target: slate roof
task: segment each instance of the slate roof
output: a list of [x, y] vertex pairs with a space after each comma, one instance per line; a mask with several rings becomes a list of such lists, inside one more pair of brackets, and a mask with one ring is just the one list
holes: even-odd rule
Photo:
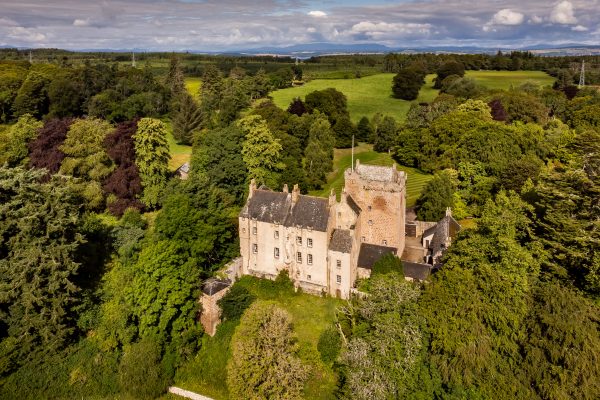
[[352, 238], [350, 230], [340, 229], [334, 229], [332, 236], [329, 246], [329, 250], [344, 253], [350, 253], [352, 248]]
[[362, 243], [360, 249], [358, 260], [358, 267], [360, 268], [371, 269], [374, 264], [383, 256], [387, 254], [391, 253], [395, 254], [397, 250], [396, 248], [365, 243]]
[[329, 212], [328, 199], [315, 197], [311, 196], [299, 195], [296, 204], [292, 205], [291, 194], [282, 192], [276, 192], [258, 189], [254, 193], [248, 200], [245, 206], [241, 211], [240, 216], [264, 222], [284, 225], [285, 226], [298, 226], [324, 232], [327, 231], [327, 227], [329, 216]]
[[432, 266], [428, 264], [414, 263], [412, 262], [402, 261], [404, 276], [408, 277], [422, 281], [428, 278], [431, 272]]
[[328, 220], [329, 218], [328, 199], [309, 196], [300, 195], [296, 203], [290, 211], [285, 222], [284, 226], [299, 226], [303, 228], [310, 228], [314, 230], [323, 232], [327, 231]]
[[287, 193], [283, 193], [264, 190], [255, 190], [253, 196], [249, 198], [244, 208], [241, 213], [242, 216], [264, 222], [280, 224], [284, 223], [288, 214], [291, 204], [291, 200]]
[[224, 279], [208, 278], [202, 285], [202, 292], [207, 295], [211, 296], [225, 289], [231, 285], [232, 281], [228, 279]]
[[360, 214], [362, 210], [352, 197], [351, 195], [347, 195], [346, 199], [349, 206], [353, 211], [356, 215], [360, 215]]
[[176, 171], [177, 172], [189, 173], [190, 169], [190, 165], [189, 162], [186, 162], [180, 166]]

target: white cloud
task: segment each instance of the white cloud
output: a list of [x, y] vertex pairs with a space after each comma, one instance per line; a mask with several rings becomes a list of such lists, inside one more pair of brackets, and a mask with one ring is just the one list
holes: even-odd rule
[[0, 26], [4, 27], [13, 26], [18, 26], [18, 24], [14, 21], [10, 19], [6, 18], [0, 17]]
[[511, 26], [523, 24], [524, 20], [524, 14], [514, 11], [510, 9], [502, 9], [494, 15], [489, 23], [493, 25], [507, 25]]
[[73, 26], [80, 27], [89, 26], [90, 24], [90, 19], [88, 18], [86, 19], [75, 19], [73, 22]]
[[415, 35], [415, 34], [426, 35], [430, 34], [431, 26], [430, 24], [415, 23], [394, 23], [380, 22], [362, 21], [352, 26], [350, 30], [344, 33], [352, 35], [363, 35], [374, 40], [387, 40], [396, 39], [400, 36]]
[[308, 29], [307, 27], [307, 32], [312, 33], [314, 33], [318, 30], [314, 27], [309, 27]]
[[22, 27], [18, 26], [10, 29], [8, 35], [11, 38], [23, 40], [29, 42], [41, 42], [46, 40], [46, 35], [35, 31], [35, 30]]
[[581, 32], [585, 32], [589, 30], [588, 28], [582, 25], [578, 25], [576, 26], [571, 28], [572, 31]]
[[540, 24], [545, 20], [541, 17], [536, 15], [533, 15], [529, 20], [528, 22], [532, 24]]
[[565, 0], [557, 4], [553, 9], [550, 16], [550, 21], [554, 23], [561, 24], [577, 24], [577, 19], [574, 14], [573, 6], [571, 2]]
[[323, 18], [327, 17], [327, 13], [326, 13], [322, 11], [315, 10], [313, 11], [308, 12], [308, 15], [317, 18]]

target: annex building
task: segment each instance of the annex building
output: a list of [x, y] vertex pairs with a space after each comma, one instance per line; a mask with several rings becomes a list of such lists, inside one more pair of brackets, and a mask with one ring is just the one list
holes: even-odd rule
[[[239, 229], [241, 260], [238, 274], [273, 279], [283, 270], [287, 271], [295, 286], [314, 294], [328, 294], [342, 298], [349, 298], [357, 279], [369, 277], [372, 267], [383, 255], [391, 253], [400, 256], [404, 255], [407, 237], [406, 228], [410, 229], [409, 239], [416, 240], [416, 222], [406, 223], [406, 174], [394, 167], [362, 165], [357, 161], [355, 167], [345, 170], [345, 186], [338, 201], [334, 191], [326, 198], [302, 195], [297, 185], [290, 191], [286, 185], [280, 193], [264, 187], [257, 188], [255, 182], [251, 181], [248, 199], [239, 216]], [[405, 277], [423, 280], [429, 275], [435, 255], [431, 249], [424, 247], [420, 253], [413, 248], [410, 254], [417, 259], [404, 264]], [[447, 247], [451, 239], [449, 229], [440, 229], [435, 222], [417, 225], [420, 231], [423, 246], [432, 244], [441, 248]], [[444, 224], [455, 232], [455, 222], [450, 215]], [[431, 240], [437, 232], [436, 240]]]

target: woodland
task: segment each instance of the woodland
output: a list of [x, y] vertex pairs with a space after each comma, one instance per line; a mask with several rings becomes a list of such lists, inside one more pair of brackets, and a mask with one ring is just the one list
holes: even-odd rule
[[[350, 148], [353, 140], [372, 144], [375, 151], [390, 154], [397, 163], [433, 174], [416, 203], [416, 213], [420, 220], [437, 221], [450, 206], [456, 219], [470, 222], [444, 256], [444, 266], [424, 283], [405, 282], [398, 258], [382, 258], [363, 287], [369, 295], [337, 304], [317, 341], [318, 361], [307, 357], [294, 315], [273, 301], [256, 298], [250, 281], [236, 283], [221, 302], [224, 329], [229, 329], [219, 399], [310, 399], [307, 389], [323, 364], [333, 376], [332, 388], [320, 393], [321, 398], [372, 399], [600, 399], [600, 93], [596, 87], [576, 87], [578, 77], [569, 58], [535, 56], [528, 53], [485, 55], [407, 55], [318, 57], [300, 63], [258, 60], [278, 68], [243, 68], [251, 60], [175, 54], [153, 56], [169, 60], [165, 68], [155, 68], [149, 55], [134, 67], [112, 55], [46, 51], [43, 62], [21, 61], [17, 50], [2, 50], [0, 60], [0, 235], [0, 399], [137, 399], [166, 398], [166, 389], [191, 361], [201, 365], [206, 337], [198, 320], [201, 283], [238, 255], [237, 216], [246, 198], [250, 178], [275, 190], [298, 183], [303, 193], [323, 188], [332, 169], [334, 148]], [[381, 113], [352, 122], [344, 93], [331, 88], [313, 92], [281, 109], [269, 99], [271, 92], [332, 70], [334, 65], [344, 70], [394, 72], [392, 102], [415, 99], [431, 72], [440, 93], [432, 102], [412, 102], [405, 122]], [[528, 83], [505, 90], [490, 89], [465, 76], [465, 70], [543, 70], [556, 79], [552, 88]], [[189, 179], [181, 180], [170, 167], [169, 135], [179, 144], [192, 146]], [[284, 275], [260, 289], [295, 302], [289, 279]], [[186, 90], [185, 79], [200, 76], [198, 92]], [[600, 78], [591, 71], [587, 83]]]

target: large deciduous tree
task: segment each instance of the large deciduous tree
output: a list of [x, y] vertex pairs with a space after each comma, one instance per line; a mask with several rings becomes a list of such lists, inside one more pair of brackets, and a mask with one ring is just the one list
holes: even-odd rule
[[394, 97], [405, 100], [415, 100], [418, 96], [420, 89], [425, 82], [425, 75], [424, 71], [414, 68], [404, 68], [395, 75], [393, 79], [392, 91], [394, 95]]
[[57, 173], [65, 156], [60, 148], [66, 138], [68, 130], [73, 120], [71, 119], [52, 119], [47, 121], [44, 125], [38, 132], [37, 138], [29, 143], [29, 149], [30, 153], [29, 166], [36, 168], [45, 168], [51, 173]]
[[459, 77], [463, 77], [465, 73], [465, 69], [463, 64], [459, 62], [455, 61], [448, 61], [440, 66], [436, 71], [437, 75], [435, 81], [434, 88], [439, 89], [442, 87], [442, 83], [448, 76], [455, 75]]
[[70, 127], [65, 140], [60, 149], [66, 155], [59, 170], [63, 174], [67, 174], [79, 179], [75, 184], [76, 190], [86, 199], [88, 208], [93, 209], [104, 208], [104, 194], [102, 188], [102, 182], [113, 170], [113, 164], [104, 148], [104, 142], [107, 136], [113, 129], [112, 125], [102, 120], [89, 118], [75, 121]]
[[232, 354], [227, 367], [227, 380], [229, 392], [233, 399], [301, 399], [303, 386], [308, 376], [307, 369], [296, 355], [297, 346], [290, 315], [284, 310], [272, 304], [266, 303], [254, 303], [245, 313], [232, 339]]
[[13, 105], [14, 115], [17, 117], [21, 116], [25, 114], [30, 114], [39, 119], [47, 113], [49, 108], [48, 89], [50, 81], [46, 75], [36, 71], [30, 71], [18, 92]]
[[305, 156], [303, 161], [308, 183], [314, 188], [318, 188], [326, 182], [326, 174], [332, 170], [333, 166], [333, 151], [335, 139], [329, 123], [324, 116], [318, 115], [314, 120], [310, 126], [308, 143], [304, 152]]
[[21, 164], [26, 163], [29, 152], [28, 146], [30, 142], [37, 138], [38, 132], [42, 127], [43, 123], [38, 121], [29, 114], [22, 115], [17, 122], [8, 129], [7, 134], [7, 144], [4, 150], [4, 154], [0, 156], [0, 164], [7, 162], [9, 166], [15, 166]]
[[167, 135], [166, 126], [162, 121], [150, 118], [142, 118], [137, 125], [137, 131], [133, 137], [135, 148], [135, 162], [139, 170], [141, 181], [144, 189], [142, 200], [146, 206], [151, 207], [158, 205], [160, 194], [166, 183], [166, 179], [168, 174], [168, 162], [170, 158], [169, 148], [166, 136]]

